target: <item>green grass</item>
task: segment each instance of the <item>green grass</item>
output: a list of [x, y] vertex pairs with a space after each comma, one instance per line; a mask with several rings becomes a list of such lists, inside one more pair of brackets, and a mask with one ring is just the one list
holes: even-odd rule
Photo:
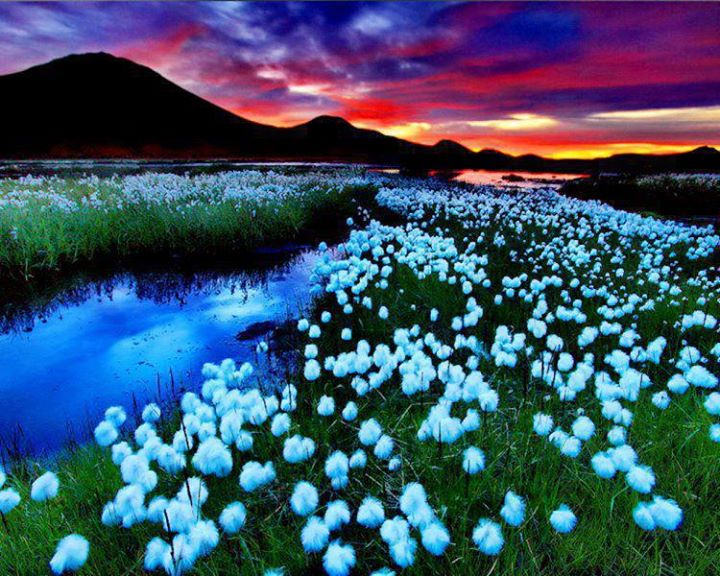
[[[283, 566], [289, 574], [322, 574], [321, 555], [304, 555], [299, 538], [304, 521], [291, 512], [288, 501], [295, 481], [306, 479], [320, 488], [322, 504], [337, 497], [347, 500], [353, 510], [368, 493], [382, 498], [388, 518], [395, 515], [402, 485], [417, 480], [427, 488], [429, 502], [449, 529], [453, 543], [444, 556], [435, 559], [419, 545], [415, 565], [402, 574], [623, 575], [716, 575], [720, 557], [718, 473], [720, 469], [717, 446], [708, 439], [707, 430], [712, 421], [702, 406], [703, 397], [692, 389], [661, 412], [652, 406], [647, 393], [632, 408], [636, 418], [629, 436], [643, 463], [652, 466], [657, 475], [656, 493], [676, 500], [686, 514], [679, 531], [645, 533], [634, 524], [631, 511], [640, 499], [619, 473], [613, 480], [600, 480], [588, 465], [592, 454], [607, 447], [603, 437], [606, 427], [597, 402], [584, 404], [599, 429], [575, 460], [564, 457], [552, 445], [532, 433], [532, 415], [543, 409], [567, 430], [576, 415], [574, 403], [562, 404], [542, 383], [520, 379], [517, 372], [498, 368], [485, 360], [479, 368], [501, 395], [500, 412], [485, 415], [481, 429], [442, 449], [432, 442], [419, 443], [415, 436], [419, 425], [438, 396], [440, 386], [434, 385], [429, 393], [409, 398], [400, 392], [396, 375], [378, 391], [358, 399], [346, 380], [323, 377], [309, 384], [298, 370], [288, 379], [300, 388], [300, 400], [290, 432], [312, 437], [318, 446], [314, 459], [292, 466], [281, 459], [282, 441], [258, 430], [252, 454], [233, 452], [234, 468], [229, 478], [209, 480], [210, 497], [202, 514], [214, 519], [228, 502], [239, 499], [248, 507], [248, 523], [239, 536], [221, 538], [221, 545], [207, 558], [200, 560], [192, 573], [207, 576], [262, 574], [266, 568]], [[80, 573], [93, 576], [142, 574], [142, 557], [146, 543], [161, 530], [146, 523], [128, 530], [101, 526], [99, 512], [122, 484], [107, 450], [85, 445], [53, 462], [34, 465], [26, 461], [8, 482], [24, 496], [21, 505], [8, 515], [9, 532], [0, 538], [0, 574], [43, 575], [58, 539], [71, 532], [81, 533], [91, 541], [90, 559]], [[365, 293], [373, 298], [374, 312], [360, 307], [348, 318], [329, 299], [318, 299], [311, 316], [317, 324], [322, 309], [334, 311], [317, 344], [325, 357], [351, 348], [339, 337], [343, 327], [352, 326], [354, 339], [364, 338], [372, 345], [390, 341], [395, 328], [419, 324], [424, 332], [431, 331], [443, 342], [453, 342], [448, 319], [463, 312], [466, 299], [459, 288], [430, 277], [420, 281], [408, 267], [396, 265], [387, 291], [371, 287]], [[395, 441], [404, 466], [392, 474], [371, 455], [364, 471], [351, 471], [349, 487], [336, 494], [330, 490], [323, 471], [323, 460], [337, 448], [349, 454], [357, 448], [357, 422], [375, 416]], [[504, 526], [505, 546], [498, 558], [483, 556], [472, 546], [471, 531], [481, 516], [496, 519], [508, 488], [524, 496], [529, 504], [524, 524], [518, 529]], [[387, 549], [375, 532], [352, 523], [342, 530], [342, 539], [354, 545], [359, 563], [353, 573], [364, 574], [391, 563]], [[494, 306], [490, 290], [474, 294], [486, 313], [475, 332], [488, 343], [498, 323], [522, 327], [527, 319], [527, 308], [510, 303]], [[246, 460], [274, 461], [279, 479], [269, 487], [249, 496], [238, 485], [238, 471]], [[58, 498], [44, 505], [29, 501], [28, 485], [47, 465], [59, 471], [62, 489]], [[525, 269], [521, 259], [508, 258], [509, 251], [522, 248], [521, 238], [502, 247], [486, 246], [492, 261], [502, 263], [489, 269], [492, 285]], [[314, 411], [319, 396], [332, 393], [339, 411], [350, 399], [357, 401], [361, 413], [355, 424], [321, 417]], [[679, 311], [664, 304], [642, 319], [638, 328], [643, 334], [672, 336], [671, 326]], [[555, 534], [547, 519], [560, 503], [567, 503], [578, 515], [578, 527], [569, 535]], [[472, 444], [486, 452], [487, 469], [468, 481], [461, 468], [462, 450]], [[578, 326], [560, 322], [551, 330], [563, 337], [576, 357], [580, 354], [573, 342]], [[155, 494], [174, 495], [183, 481], [163, 475]], [[648, 375], [659, 384], [669, 377], [665, 366], [648, 366]], [[683, 281], [695, 273], [700, 263], [684, 262]], [[379, 321], [376, 310], [384, 304], [392, 311], [388, 321]], [[437, 308], [444, 323], [429, 324], [428, 310]], [[684, 292], [692, 301], [699, 295], [697, 288], [683, 284]], [[467, 232], [456, 226], [450, 231], [459, 243]], [[541, 233], [528, 225], [523, 233], [526, 240]], [[588, 309], [588, 325], [598, 324], [598, 313]], [[625, 265], [628, 270], [637, 265], [639, 254], [632, 255]], [[695, 342], [703, 349], [711, 344], [712, 335]], [[548, 297], [551, 308], [561, 302], [558, 293]], [[709, 303], [708, 312], [718, 315], [720, 303]], [[606, 349], [594, 347], [598, 365]], [[168, 441], [173, 427], [167, 423], [163, 438]], [[453, 361], [464, 361], [467, 351]]]
[[601, 174], [595, 177], [572, 180], [563, 185], [562, 191], [571, 196], [584, 199], [597, 199], [622, 209], [647, 212], [651, 215], [655, 213], [667, 217], [716, 217], [720, 211], [720, 174], [662, 174], [642, 176], [622, 175], [618, 176]]
[[29, 279], [79, 263], [166, 254], [194, 256], [220, 252], [241, 251], [272, 243], [293, 240], [301, 231], [326, 226], [349, 214], [352, 208], [351, 200], [364, 186], [362, 180], [352, 180], [353, 172], [311, 173], [300, 176], [269, 171], [247, 171], [193, 177], [150, 173], [125, 178], [113, 177], [0, 179], [0, 278]]
[[[453, 536], [453, 545], [440, 560], [419, 549], [416, 564], [404, 574], [609, 574], [626, 575], [713, 574], [720, 559], [720, 534], [717, 530], [719, 498], [716, 480], [720, 467], [716, 449], [706, 436], [709, 419], [698, 395], [688, 393], [664, 412], [657, 411], [646, 396], [635, 408], [636, 421], [644, 423], [632, 428], [632, 444], [658, 474], [657, 492], [676, 499], [687, 515], [681, 531], [645, 533], [634, 525], [630, 512], [639, 499], [620, 478], [600, 480], [588, 466], [590, 454], [605, 447], [602, 438], [589, 441], [578, 461], [562, 457], [556, 449], [532, 433], [532, 415], [540, 409], [564, 416], [557, 422], [567, 429], [575, 413], [555, 399], [544, 401], [546, 390], [531, 386], [525, 396], [523, 383], [509, 378], [500, 370], [491, 375], [502, 397], [500, 412], [486, 416], [482, 428], [441, 453], [434, 442], [420, 444], [413, 438], [436, 394], [410, 400], [392, 385], [359, 401], [361, 419], [374, 415], [397, 442], [405, 464], [399, 473], [389, 473], [371, 457], [365, 472], [352, 473], [349, 487], [337, 495], [357, 505], [368, 492], [394, 504], [404, 483], [420, 480]], [[322, 465], [330, 446], [352, 451], [357, 447], [356, 426], [319, 417], [314, 410], [317, 397], [332, 392], [340, 408], [355, 393], [326, 379], [303, 385], [300, 407], [293, 415], [292, 432], [314, 437], [318, 445], [317, 457], [304, 464], [290, 465], [281, 460], [281, 440], [256, 433], [253, 455], [241, 456], [234, 451], [235, 467], [229, 478], [209, 481], [210, 499], [203, 509], [204, 516], [216, 519], [224, 505], [239, 498], [249, 508], [248, 523], [239, 537], [224, 538], [215, 553], [197, 564], [196, 575], [259, 574], [268, 567], [284, 566], [290, 574], [320, 571], [318, 556], [305, 556], [298, 539], [304, 521], [290, 512], [288, 501], [294, 480], [304, 479], [326, 487]], [[52, 465], [59, 470], [62, 487], [58, 498], [44, 505], [29, 501], [28, 485], [43, 469], [30, 464], [9, 482], [21, 491], [23, 503], [8, 516], [10, 531], [0, 542], [0, 574], [42, 574], [58, 540], [71, 531], [85, 535], [92, 544], [90, 559], [80, 574], [141, 574], [144, 545], [161, 530], [144, 524], [130, 530], [103, 527], [98, 519], [103, 505], [123, 485], [107, 451], [86, 445]], [[374, 292], [379, 304], [394, 305], [398, 326], [424, 321], [428, 307], [439, 306], [443, 315], [458, 312], [463, 302], [460, 291], [437, 282], [419, 282], [411, 273], [397, 274], [395, 287], [406, 290], [403, 300], [392, 290]], [[480, 516], [496, 517], [506, 490], [511, 488], [526, 497], [529, 509], [522, 529], [505, 529], [506, 546], [497, 559], [483, 556], [471, 547], [471, 531]], [[387, 551], [374, 532], [355, 524], [343, 531], [343, 538], [356, 546], [361, 574], [388, 564]], [[277, 468], [279, 483], [250, 497], [236, 483], [242, 461], [272, 459]], [[571, 535], [555, 535], [548, 522], [549, 513], [564, 501], [578, 513], [579, 526]], [[482, 447], [488, 458], [487, 469], [467, 482], [461, 467], [461, 451], [471, 443]], [[365, 326], [364, 336], [372, 343], [387, 340], [392, 324], [380, 323], [370, 311], [358, 314], [354, 324]], [[346, 323], [332, 321], [318, 345], [329, 353], [341, 350], [339, 332]], [[164, 477], [155, 493], [174, 494], [181, 486], [181, 480]], [[331, 499], [331, 491], [324, 492], [320, 501]], [[599, 413], [587, 412], [598, 423]]]

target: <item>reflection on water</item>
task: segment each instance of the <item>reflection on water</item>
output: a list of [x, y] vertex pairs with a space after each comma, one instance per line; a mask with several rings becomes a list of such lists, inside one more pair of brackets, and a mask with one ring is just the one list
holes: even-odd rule
[[442, 171], [431, 172], [431, 175], [447, 178], [456, 181], [477, 185], [509, 186], [523, 188], [531, 188], [540, 186], [559, 187], [566, 181], [586, 176], [581, 174], [547, 173], [513, 172], [505, 172], [482, 170], [459, 170], [450, 172]]
[[68, 441], [68, 422], [80, 436], [87, 436], [89, 423], [95, 422], [108, 405], [120, 404], [131, 410], [135, 398], [139, 403], [158, 394], [158, 375], [166, 384], [172, 370], [174, 382], [191, 388], [198, 385], [202, 363], [231, 357], [239, 361], [256, 361], [256, 344], [277, 323], [297, 314], [308, 302], [309, 275], [319, 254], [304, 249], [289, 254], [257, 258], [251, 269], [241, 272], [205, 272], [188, 274], [177, 272], [120, 273], [111, 277], [74, 286], [37, 311], [27, 307], [5, 316], [0, 342], [0, 390], [3, 400], [0, 412], [0, 436], [6, 444], [22, 430], [21, 445], [33, 453], [54, 450]]

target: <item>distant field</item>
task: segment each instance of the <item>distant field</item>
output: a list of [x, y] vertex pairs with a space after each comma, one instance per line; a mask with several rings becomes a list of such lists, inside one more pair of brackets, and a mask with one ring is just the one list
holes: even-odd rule
[[703, 216], [716, 217], [720, 216], [720, 174], [660, 174], [641, 176], [610, 176], [602, 175], [597, 177], [575, 180], [565, 183], [561, 191], [571, 196], [583, 199], [597, 199], [609, 203], [618, 208], [639, 211], [647, 211], [666, 216], [695, 217]]
[[190, 176], [150, 173], [134, 176], [101, 178], [95, 177], [64, 178], [31, 176], [0, 180], [0, 278], [27, 279], [82, 262], [130, 257], [147, 257], [159, 254], [197, 255], [247, 249], [296, 237], [301, 230], [330, 224], [350, 211], [352, 195], [366, 184], [364, 178], [350, 170], [331, 173], [315, 172], [297, 176], [275, 171], [247, 171]]

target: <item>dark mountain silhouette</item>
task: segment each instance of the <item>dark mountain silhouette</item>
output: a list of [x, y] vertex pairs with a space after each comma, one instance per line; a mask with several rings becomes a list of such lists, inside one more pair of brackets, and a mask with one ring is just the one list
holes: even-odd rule
[[171, 82], [149, 68], [103, 52], [68, 56], [0, 78], [0, 157], [21, 159], [75, 158], [224, 159], [356, 161], [406, 166], [410, 168], [481, 168], [511, 170], [587, 172], [610, 171], [720, 170], [720, 153], [713, 148], [702, 147], [685, 154], [659, 155], [625, 154], [597, 160], [552, 160], [533, 155], [514, 157], [495, 150], [485, 149], [476, 153], [454, 141], [442, 140], [432, 147], [385, 135], [377, 131], [358, 128], [341, 118], [324, 115], [291, 128], [279, 128], [244, 119], [195, 95]]

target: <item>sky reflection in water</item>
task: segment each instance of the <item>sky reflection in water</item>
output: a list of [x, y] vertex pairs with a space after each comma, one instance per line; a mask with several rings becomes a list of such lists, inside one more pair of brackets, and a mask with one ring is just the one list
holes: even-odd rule
[[88, 425], [96, 421], [108, 405], [119, 404], [131, 409], [133, 393], [140, 401], [156, 397], [158, 373], [165, 383], [172, 368], [176, 383], [198, 387], [202, 363], [231, 357], [241, 361], [254, 359], [257, 340], [238, 340], [234, 336], [257, 322], [284, 321], [307, 303], [310, 272], [319, 255], [306, 250], [285, 258], [283, 263], [247, 273], [220, 273], [186, 276], [175, 273], [122, 274], [97, 284], [82, 286], [64, 301], [60, 298], [44, 313], [39, 310], [18, 320], [16, 329], [0, 336], [0, 388], [4, 406], [0, 413], [0, 438], [6, 442], [22, 429], [24, 446], [34, 453], [55, 450], [69, 439], [68, 422], [72, 424], [73, 436], [88, 437]]

